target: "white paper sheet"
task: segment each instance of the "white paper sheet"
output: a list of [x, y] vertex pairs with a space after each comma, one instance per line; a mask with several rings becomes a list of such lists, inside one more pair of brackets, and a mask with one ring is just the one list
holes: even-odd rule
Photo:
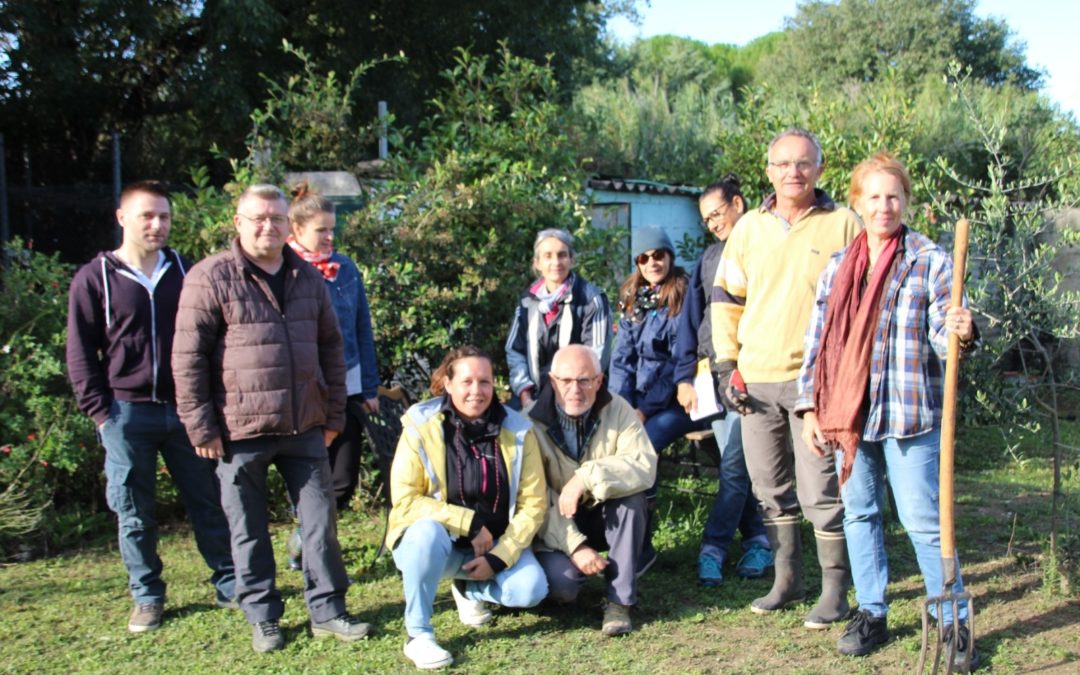
[[707, 359], [700, 359], [697, 365], [697, 369], [693, 384], [697, 398], [697, 408], [690, 413], [690, 418], [695, 421], [715, 416], [723, 412], [723, 408], [718, 403], [712, 374]]

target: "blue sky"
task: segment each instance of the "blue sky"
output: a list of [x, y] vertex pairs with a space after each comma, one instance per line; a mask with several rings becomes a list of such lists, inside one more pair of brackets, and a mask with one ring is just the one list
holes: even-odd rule
[[[1073, 0], [978, 0], [976, 15], [1004, 18], [1014, 34], [1014, 39], [1026, 43], [1028, 63], [1046, 71], [1044, 93], [1064, 109], [1080, 119], [1080, 60], [1073, 47], [1080, 25], [1080, 3]], [[743, 45], [757, 37], [782, 28], [784, 18], [795, 14], [798, 0], [741, 0], [718, 2], [714, 0], [652, 0], [650, 7], [641, 2], [642, 26], [636, 27], [620, 17], [609, 26], [620, 40], [629, 41], [635, 38], [666, 34], [685, 36], [711, 44], [724, 43]]]

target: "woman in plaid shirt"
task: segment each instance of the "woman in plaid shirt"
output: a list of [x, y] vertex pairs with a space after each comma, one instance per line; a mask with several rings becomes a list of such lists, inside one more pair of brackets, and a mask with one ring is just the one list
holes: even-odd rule
[[[929, 596], [942, 591], [938, 501], [938, 465], [944, 365], [950, 332], [957, 334], [965, 351], [973, 348], [976, 333], [969, 309], [950, 306], [952, 266], [948, 253], [901, 222], [911, 195], [910, 179], [904, 166], [888, 153], [879, 153], [854, 168], [848, 199], [866, 227], [847, 248], [834, 256], [822, 275], [806, 337], [804, 362], [800, 373], [797, 411], [804, 419], [803, 441], [816, 453], [835, 452], [845, 512], [844, 527], [859, 610], [837, 643], [841, 654], [865, 655], [888, 640], [885, 593], [888, 576], [882, 517], [885, 475], [892, 487], [900, 520], [910, 536]], [[962, 659], [970, 641], [962, 624], [956, 659]], [[948, 626], [955, 620], [948, 605], [941, 620]], [[957, 621], [966, 622], [967, 606], [962, 603]], [[962, 581], [958, 579], [954, 591], [962, 592]]]

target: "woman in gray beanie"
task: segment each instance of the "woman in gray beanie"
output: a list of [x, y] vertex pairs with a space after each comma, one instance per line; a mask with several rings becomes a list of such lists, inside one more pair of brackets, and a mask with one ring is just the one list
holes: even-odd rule
[[[658, 455], [669, 444], [697, 427], [677, 400], [674, 377], [676, 340], [679, 316], [687, 293], [688, 275], [675, 261], [674, 247], [668, 235], [660, 228], [651, 227], [635, 230], [631, 246], [636, 268], [620, 288], [618, 309], [621, 313], [610, 368], [609, 389], [633, 405], [644, 424], [647, 435]], [[641, 573], [656, 559], [650, 540], [651, 525], [641, 557]], [[646, 493], [651, 506], [655, 499], [655, 485]]]

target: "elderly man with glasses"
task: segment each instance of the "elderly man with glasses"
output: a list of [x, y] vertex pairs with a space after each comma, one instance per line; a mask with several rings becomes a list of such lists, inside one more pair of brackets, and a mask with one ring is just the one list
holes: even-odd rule
[[229, 249], [208, 258], [191, 268], [180, 296], [172, 361], [179, 414], [198, 456], [216, 460], [224, 511], [229, 522], [239, 604], [253, 628], [252, 646], [257, 653], [283, 649], [284, 639], [278, 623], [285, 607], [275, 584], [275, 565], [267, 515], [267, 474], [270, 463], [276, 466], [303, 521], [304, 594], [314, 635], [349, 641], [365, 638], [371, 627], [348, 614], [345, 599], [348, 582], [337, 534], [327, 447], [345, 427], [346, 388], [343, 343], [336, 314], [321, 274], [285, 245], [288, 234], [287, 203], [281, 191], [273, 185], [257, 185], [247, 188], [238, 201], [234, 222], [238, 235]]
[[[621, 635], [631, 631], [630, 608], [637, 600], [637, 565], [646, 531], [647, 508], [644, 492], [653, 484], [658, 458], [634, 409], [625, 400], [605, 390], [600, 363], [595, 353], [583, 345], [568, 345], [555, 353], [549, 376], [552, 386], [543, 388], [528, 414], [535, 424], [548, 486], [549, 507], [536, 541], [537, 556], [549, 581], [549, 597], [560, 602], [574, 602], [587, 577], [603, 574], [607, 581], [607, 599], [602, 626], [603, 635]], [[606, 559], [598, 553], [607, 550]]]

